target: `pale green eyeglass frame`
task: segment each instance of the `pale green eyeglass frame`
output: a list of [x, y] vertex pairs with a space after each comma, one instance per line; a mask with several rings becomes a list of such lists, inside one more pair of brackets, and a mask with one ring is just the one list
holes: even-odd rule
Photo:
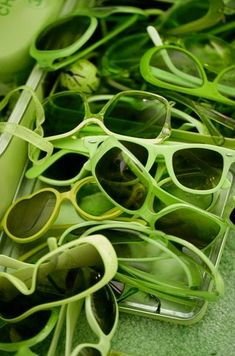
[[[79, 269], [83, 267], [103, 268], [103, 275], [90, 286], [79, 292], [74, 291], [72, 295], [66, 296], [60, 300], [45, 302], [31, 307], [17, 316], [9, 317], [1, 315], [2, 319], [9, 322], [17, 322], [38, 311], [64, 305], [73, 302], [80, 300], [104, 286], [113, 278], [116, 273], [118, 265], [116, 253], [108, 239], [102, 235], [98, 234], [75, 240], [58, 247], [55, 238], [49, 238], [48, 242], [51, 251], [47, 253], [37, 260], [34, 264], [23, 262], [5, 255], [0, 255], [0, 264], [5, 267], [5, 271], [0, 272], [1, 288], [1, 298], [8, 297], [9, 303], [12, 297], [14, 298], [17, 293], [22, 294], [26, 297], [34, 293], [36, 290], [38, 279], [44, 281], [48, 274], [57, 270], [61, 273], [70, 269]], [[9, 267], [12, 272], [6, 272]]]
[[[86, 177], [76, 182], [69, 191], [65, 192], [61, 192], [51, 187], [43, 188], [29, 195], [20, 198], [14, 202], [7, 210], [2, 220], [1, 225], [7, 236], [17, 243], [24, 244], [30, 243], [38, 239], [44, 235], [50, 228], [52, 228], [55, 221], [59, 214], [61, 206], [64, 200], [68, 200], [71, 202], [77, 213], [85, 219], [92, 220], [102, 220], [107, 219], [114, 218], [122, 214], [122, 210], [115, 206], [102, 214], [96, 216], [91, 214], [80, 208], [76, 200], [77, 194], [79, 197], [79, 191], [87, 184], [96, 184], [94, 177]], [[52, 202], [54, 205], [53, 210], [48, 215], [48, 219], [44, 225], [35, 232], [29, 236], [25, 236], [25, 237], [14, 234], [13, 233], [8, 225], [12, 224], [11, 220], [14, 220], [14, 210], [19, 204], [25, 203], [29, 202], [29, 208], [30, 206], [30, 199], [33, 199], [38, 196], [45, 194], [50, 194], [54, 198], [54, 202]], [[28, 215], [28, 220], [30, 220], [30, 215]], [[46, 212], [46, 206], [45, 209]], [[26, 215], [26, 209], [25, 212]]]

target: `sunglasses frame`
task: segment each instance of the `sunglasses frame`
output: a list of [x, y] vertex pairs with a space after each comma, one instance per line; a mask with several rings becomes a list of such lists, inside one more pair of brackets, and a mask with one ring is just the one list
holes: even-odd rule
[[[65, 192], [61, 192], [51, 187], [43, 188], [29, 195], [22, 197], [18, 199], [9, 207], [4, 215], [3, 219], [1, 224], [3, 229], [9, 238], [18, 243], [23, 244], [30, 243], [38, 239], [44, 235], [53, 225], [60, 212], [60, 208], [64, 200], [69, 200], [79, 215], [86, 219], [90, 220], [100, 220], [118, 217], [123, 211], [115, 207], [100, 215], [92, 215], [81, 209], [78, 205], [76, 201], [76, 197], [79, 191], [87, 184], [96, 184], [94, 177], [86, 177], [80, 180], [76, 182], [70, 190]], [[14, 208], [19, 204], [25, 201], [29, 201], [36, 196], [45, 193], [53, 193], [55, 199], [55, 203], [53, 211], [50, 216], [45, 225], [37, 232], [30, 236], [26, 237], [21, 237], [13, 235], [8, 227], [8, 222], [9, 216]]]
[[[85, 238], [81, 238], [63, 245], [54, 247], [54, 240], [52, 241], [53, 245], [53, 249], [41, 257], [33, 264], [20, 261], [4, 255], [0, 255], [1, 265], [7, 268], [14, 268], [16, 271], [12, 273], [5, 271], [0, 272], [1, 285], [4, 289], [5, 293], [15, 293], [15, 289], [26, 297], [33, 294], [36, 289], [38, 275], [41, 279], [46, 278], [47, 274], [56, 269], [60, 272], [63, 268], [67, 270], [71, 268], [81, 268], [81, 266], [95, 266], [100, 263], [95, 255], [84, 256], [84, 246], [90, 246], [95, 250], [103, 264], [104, 270], [103, 276], [91, 286], [86, 289], [71, 296], [66, 296], [64, 299], [47, 302], [34, 306], [23, 312], [17, 316], [9, 318], [1, 315], [1, 319], [8, 322], [17, 322], [38, 311], [64, 305], [71, 302], [77, 301], [96, 291], [108, 283], [114, 276], [117, 270], [117, 257], [112, 245], [106, 237], [96, 234]], [[44, 264], [45, 272], [39, 269]], [[49, 237], [48, 245], [51, 242]], [[83, 257], [89, 257], [87, 259]]]
[[[125, 278], [128, 278], [128, 273], [131, 277], [135, 274], [135, 277], [130, 284], [137, 287], [137, 284], [141, 291], [145, 285], [147, 292], [149, 288], [154, 293], [157, 289], [159, 297], [170, 295], [186, 298], [189, 296], [200, 297], [210, 300], [215, 300], [224, 293], [224, 287], [222, 278], [217, 269], [204, 252], [203, 252], [191, 243], [183, 239], [176, 236], [166, 234], [160, 230], [156, 230], [142, 224], [134, 222], [112, 221], [105, 221], [101, 222], [90, 222], [79, 224], [75, 224], [64, 231], [59, 240], [59, 244], [63, 244], [69, 234], [77, 229], [87, 227], [87, 229], [79, 236], [86, 237], [93, 233], [98, 233], [106, 229], [116, 229], [132, 230], [141, 234], [141, 239], [164, 251], [179, 262], [184, 269], [188, 279], [189, 286], [186, 288], [180, 288], [177, 284], [173, 286], [165, 282], [165, 286], [161, 284], [154, 275], [154, 280], [148, 281], [145, 275], [141, 277], [135, 269], [128, 270], [129, 266], [127, 267], [122, 261], [129, 259], [119, 258], [117, 253], [118, 267], [118, 271], [115, 277], [116, 280], [126, 283]], [[198, 271], [198, 267], [209, 274], [214, 280], [216, 292], [213, 293], [208, 291], [198, 290], [198, 283], [201, 282], [202, 274], [199, 281]], [[176, 243], [190, 251], [196, 256], [203, 261], [203, 265], [197, 265], [197, 262], [190, 258], [172, 245], [172, 242]]]
[[171, 107], [169, 102], [162, 96], [149, 92], [138, 90], [125, 90], [127, 91], [122, 91], [112, 96], [108, 101], [102, 108], [99, 113], [94, 114], [90, 112], [89, 103], [85, 96], [81, 93], [76, 92], [72, 91], [66, 91], [58, 93], [48, 97], [44, 102], [44, 106], [52, 99], [61, 97], [65, 96], [76, 95], [82, 99], [84, 106], [85, 116], [81, 122], [73, 129], [65, 133], [60, 134], [51, 136], [47, 136], [44, 138], [51, 143], [52, 141], [72, 136], [74, 137], [79, 134], [79, 131], [83, 128], [88, 125], [96, 124], [103, 130], [105, 134], [110, 135], [114, 135], [118, 138], [125, 138], [129, 136], [115, 133], [109, 130], [103, 123], [105, 114], [108, 108], [116, 101], [120, 98], [127, 96], [144, 96], [145, 98], [148, 96], [152, 99], [162, 103], [165, 107], [166, 111], [166, 115], [164, 124], [160, 133], [156, 138], [152, 139], [147, 139], [143, 138], [133, 137], [133, 139], [139, 140], [143, 140], [147, 142], [158, 143], [167, 138], [170, 134], [170, 117]]
[[[206, 73], [201, 63], [192, 53], [181, 47], [173, 45], [163, 45], [154, 47], [145, 52], [140, 61], [140, 70], [143, 77], [149, 83], [162, 88], [172, 90], [194, 96], [206, 98], [214, 101], [218, 101], [224, 104], [235, 106], [235, 99], [230, 99], [220, 93], [217, 88], [217, 85], [221, 77], [227, 72], [233, 69], [235, 70], [235, 65], [232, 65], [222, 70], [216, 77], [212, 82], [207, 79]], [[152, 74], [150, 62], [154, 54], [158, 52], [163, 51], [163, 56], [165, 50], [174, 50], [182, 53], [187, 56], [196, 64], [198, 72], [200, 73], [200, 78], [203, 82], [197, 87], [189, 88], [165, 82]], [[165, 54], [171, 62], [166, 52]]]
[[[56, 21], [42, 29], [35, 39], [30, 48], [30, 55], [35, 59], [36, 59], [40, 67], [50, 71], [57, 70], [74, 62], [78, 59], [83, 57], [99, 47], [119, 34], [129, 27], [135, 24], [139, 17], [140, 16], [146, 16], [145, 12], [138, 8], [129, 6], [119, 6], [115, 7], [109, 6], [111, 7], [91, 8], [87, 11], [86, 9], [81, 9]], [[81, 17], [85, 16], [90, 19], [90, 25], [83, 35], [71, 45], [62, 49], [52, 50], [39, 50], [37, 47], [37, 41], [39, 37], [42, 37], [45, 33], [58, 25], [62, 24], [75, 17]], [[98, 19], [102, 20], [116, 13], [126, 13], [132, 15], [127, 20], [119, 25], [109, 33], [104, 34], [103, 38], [97, 41], [93, 44], [84, 49], [83, 47], [92, 36], [98, 26]]]

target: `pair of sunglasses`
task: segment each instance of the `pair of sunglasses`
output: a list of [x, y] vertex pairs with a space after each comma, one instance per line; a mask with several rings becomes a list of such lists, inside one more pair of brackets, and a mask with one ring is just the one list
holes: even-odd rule
[[21, 197], [10, 206], [6, 212], [2, 220], [2, 227], [8, 237], [18, 243], [31, 243], [44, 235], [54, 224], [59, 214], [64, 201], [69, 200], [72, 204], [78, 214], [84, 219], [101, 220], [117, 217], [122, 214], [122, 210], [118, 209], [100, 190], [95, 181], [94, 177], [87, 177], [76, 182], [70, 190], [65, 192], [61, 192], [51, 187], [44, 188], [29, 195]]
[[235, 105], [234, 96], [235, 98], [234, 83], [235, 66], [232, 65], [224, 69], [211, 81], [209, 80], [205, 71], [200, 61], [192, 53], [181, 47], [172, 45], [163, 45], [154, 27], [151, 26], [148, 28], [156, 47], [152, 48], [145, 52], [140, 62], [140, 70], [143, 77], [147, 82], [159, 87], [179, 92], [220, 102], [227, 105]]
[[3, 255], [0, 256], [1, 265], [6, 269], [0, 273], [1, 284], [0, 311], [1, 319], [10, 322], [18, 322], [39, 311], [49, 309], [82, 299], [88, 295], [96, 291], [108, 283], [114, 276], [117, 270], [117, 259], [116, 254], [111, 244], [106, 237], [99, 235], [95, 235], [79, 239], [55, 248], [56, 242], [53, 237], [48, 239], [48, 243], [51, 250], [40, 258], [33, 264], [25, 262]]
[[[112, 244], [116, 252], [118, 260], [118, 272], [114, 279], [125, 283], [125, 276], [133, 277], [135, 276], [139, 283], [143, 282], [142, 291], [146, 281], [146, 292], [150, 292], [148, 288], [159, 292], [159, 296], [168, 295], [182, 297], [186, 296], [208, 298], [212, 300], [223, 294], [223, 283], [216, 268], [206, 255], [192, 243], [180, 237], [166, 234], [163, 231], [152, 229], [136, 222], [108, 221], [97, 223], [93, 221], [75, 225], [65, 230], [59, 239], [59, 243], [65, 243], [68, 241], [87, 236], [93, 233], [100, 233], [107, 237]], [[202, 279], [205, 272], [211, 276], [216, 280], [216, 291], [213, 293], [201, 290]], [[130, 283], [133, 287], [137, 287], [137, 285]], [[121, 274], [125, 274], [122, 280]]]
[[58, 93], [47, 97], [43, 104], [46, 119], [43, 125], [44, 135], [48, 141], [54, 141], [66, 137], [79, 135], [80, 130], [88, 125], [95, 125], [101, 127], [103, 133], [110, 135], [114, 135], [120, 138], [131, 136], [136, 138], [150, 141], [157, 144], [170, 135], [170, 113], [171, 107], [167, 100], [163, 97], [149, 92], [136, 90], [122, 91], [111, 97], [100, 110], [99, 112], [91, 112], [91, 108], [94, 107], [93, 102], [87, 100], [85, 96], [78, 92], [68, 91]]
[[32, 57], [36, 59], [40, 67], [50, 70], [57, 70], [74, 62], [78, 59], [82, 58], [114, 38], [135, 24], [140, 17], [146, 17], [145, 12], [137, 7], [127, 6], [109, 6], [105, 7], [92, 7], [88, 9], [81, 9], [60, 19], [50, 24], [39, 33], [30, 47], [30, 53]]
[[[84, 137], [81, 142], [88, 149], [90, 157], [89, 163], [90, 167], [87, 165], [86, 169], [90, 169], [100, 188], [111, 200], [115, 204], [129, 214], [139, 214], [150, 222], [155, 217], [145, 208], [152, 205], [152, 199], [154, 195], [167, 205], [179, 202], [179, 200], [166, 192], [162, 190], [150, 173], [152, 168], [156, 173], [156, 162], [160, 165], [164, 162], [164, 167], [171, 178], [173, 183], [182, 190], [189, 193], [206, 195], [219, 191], [223, 184], [227, 183], [227, 177], [230, 167], [234, 161], [234, 151], [223, 147], [217, 147], [213, 145], [177, 143], [170, 142], [159, 145], [141, 145], [130, 141], [119, 141], [113, 137], [103, 138], [95, 136], [96, 137]], [[65, 140], [57, 141], [56, 145], [67, 149], [76, 150], [78, 140], [70, 140]], [[189, 179], [190, 175], [194, 179]]]

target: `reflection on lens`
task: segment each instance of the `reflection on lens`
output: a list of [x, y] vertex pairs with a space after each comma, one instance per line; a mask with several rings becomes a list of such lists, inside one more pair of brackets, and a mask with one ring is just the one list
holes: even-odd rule
[[136, 210], [140, 208], [144, 203], [148, 190], [144, 183], [140, 179], [136, 174], [140, 169], [117, 147], [113, 147], [108, 151], [104, 154], [97, 164], [95, 169], [95, 173], [98, 180], [100, 184], [106, 193], [115, 201], [122, 206], [130, 210]]
[[77, 93], [65, 93], [61, 94], [56, 94], [48, 97], [44, 103], [45, 117], [45, 121], [43, 124], [44, 136], [52, 136], [60, 134], [66, 133], [75, 128], [81, 122], [82, 122], [85, 116], [85, 108], [83, 98]]
[[117, 312], [115, 303], [114, 296], [109, 286], [105, 286], [91, 295], [91, 305], [94, 317], [95, 317], [96, 321], [98, 324], [103, 333], [106, 335], [110, 334], [114, 326]]
[[[207, 149], [201, 148], [193, 148], [187, 149], [181, 149], [175, 152], [173, 156], [173, 167], [176, 177], [181, 184], [188, 188], [199, 190], [207, 190], [211, 189], [215, 187], [219, 184], [222, 174], [223, 170], [223, 164], [224, 164], [222, 155], [218, 152]], [[183, 179], [184, 175], [192, 174], [190, 173], [198, 174], [198, 181], [193, 180], [193, 181]]]
[[160, 230], [168, 234], [176, 236], [188, 241], [193, 244], [197, 247], [201, 249], [207, 246], [210, 242], [214, 240], [219, 233], [220, 229], [219, 225], [215, 221], [211, 220], [205, 215], [199, 213], [190, 209], [184, 208], [180, 208], [170, 212], [161, 217], [157, 220], [155, 225], [156, 229]]
[[43, 173], [44, 177], [57, 180], [62, 181], [71, 179], [77, 176], [80, 172], [84, 165], [87, 161], [87, 157], [80, 154], [74, 153], [70, 152], [72, 153], [67, 153], [61, 157], [46, 169]]
[[105, 125], [110, 131], [127, 136], [138, 137], [149, 139], [156, 138], [161, 132], [165, 122], [167, 113], [166, 110], [166, 104], [155, 97], [147, 94], [123, 94], [116, 99], [107, 109], [104, 116], [104, 121]]
[[171, 84], [184, 88], [197, 88], [203, 85], [203, 81], [200, 69], [194, 61], [190, 56], [179, 49], [169, 48], [163, 48], [154, 52], [150, 60], [150, 71], [152, 75], [157, 79], [165, 83]]
[[235, 89], [234, 91], [235, 85], [235, 69], [234, 67], [230, 69], [229, 69], [222, 74], [219, 78], [217, 84], [217, 90], [224, 96], [233, 99], [235, 99]]
[[48, 27], [41, 33], [37, 39], [36, 44], [36, 48], [39, 50], [47, 50], [45, 51], [63, 49], [73, 44], [83, 36], [85, 32], [88, 28], [90, 24], [90, 18], [86, 16], [80, 16], [76, 15], [78, 16], [73, 16], [69, 18], [64, 19]]
[[20, 238], [26, 238], [31, 236], [39, 232], [47, 223], [54, 211], [56, 203], [56, 197], [54, 193], [50, 191], [44, 191], [34, 195], [29, 199], [25, 199], [20, 201], [13, 207], [8, 215], [6, 224], [9, 232], [13, 235]]
[[81, 356], [102, 356], [101, 352], [97, 349], [95, 347], [89, 346], [85, 346], [79, 351], [78, 355]]

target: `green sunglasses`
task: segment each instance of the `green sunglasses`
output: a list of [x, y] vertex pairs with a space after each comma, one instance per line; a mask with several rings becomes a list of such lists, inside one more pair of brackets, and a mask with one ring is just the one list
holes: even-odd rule
[[49, 238], [48, 242], [54, 249], [47, 253], [40, 258], [33, 264], [20, 261], [4, 255], [0, 256], [2, 266], [5, 267], [5, 271], [0, 272], [1, 286], [0, 309], [1, 319], [9, 322], [18, 322], [39, 311], [62, 305], [79, 300], [96, 291], [108, 283], [115, 275], [117, 268], [117, 261], [116, 254], [110, 242], [103, 235], [96, 235], [76, 240], [58, 247], [54, 248], [56, 242], [54, 238]]
[[50, 70], [57, 70], [74, 62], [78, 59], [82, 58], [104, 44], [120, 34], [126, 29], [134, 25], [140, 17], [145, 17], [146, 15], [144, 11], [136, 7], [126, 6], [108, 6], [106, 7], [101, 7], [85, 9], [81, 9], [58, 20], [50, 24], [39, 33], [30, 48], [30, 53], [32, 57], [36, 59], [40, 67]]
[[[151, 289], [160, 292], [159, 296], [168, 295], [183, 297], [188, 296], [195, 296], [208, 298], [212, 300], [223, 293], [223, 284], [216, 268], [206, 255], [190, 242], [178, 237], [166, 234], [161, 231], [152, 229], [136, 222], [106, 221], [97, 224], [93, 221], [80, 224], [76, 224], [64, 231], [59, 240], [59, 244], [82, 237], [89, 236], [90, 233], [100, 233], [108, 238], [115, 250], [118, 258], [118, 271], [114, 279], [125, 283], [121, 276], [122, 274], [132, 276], [136, 276], [137, 280], [141, 281], [141, 276], [135, 271], [135, 267], [143, 272], [143, 283], [142, 290], [146, 280], [153, 283]], [[211, 275], [211, 272], [216, 282], [216, 288], [217, 292], [213, 293], [200, 290], [203, 276], [205, 271]], [[194, 260], [190, 254], [184, 251], [193, 251]], [[146, 283], [146, 293], [150, 286]], [[143, 271], [147, 272], [148, 278]]]
[[2, 220], [2, 227], [8, 237], [18, 243], [31, 243], [44, 235], [52, 227], [60, 212], [62, 203], [66, 200], [70, 201], [77, 212], [82, 218], [96, 220], [114, 218], [122, 214], [122, 211], [113, 205], [100, 190], [93, 177], [87, 177], [76, 182], [72, 188], [72, 189], [66, 192], [62, 192], [50, 187], [44, 188], [29, 195], [21, 197], [10, 206], [6, 212]]
[[10, 353], [11, 352], [17, 352], [17, 355], [34, 355], [30, 349], [30, 348], [43, 341], [52, 331], [55, 327], [58, 320], [59, 310], [58, 308], [53, 308], [49, 310], [44, 310], [31, 315], [22, 320], [15, 323], [8, 323], [2, 320], [0, 323], [1, 338], [0, 339], [0, 350]]
[[[48, 141], [53, 141], [65, 137], [78, 135], [80, 130], [88, 125], [95, 125], [101, 128], [105, 134], [117, 136], [119, 138], [130, 136], [150, 141], [157, 144], [170, 135], [170, 105], [164, 97], [144, 91], [134, 90], [130, 90], [121, 92], [111, 97], [105, 104], [98, 113], [92, 113], [90, 109], [90, 103], [85, 96], [77, 92], [67, 91], [55, 94], [46, 98], [43, 105], [46, 118], [43, 127], [44, 135]], [[125, 116], [122, 115], [125, 111]]]
[[140, 70], [143, 77], [146, 81], [154, 85], [167, 89], [216, 101], [229, 105], [235, 105], [234, 96], [235, 96], [234, 85], [235, 66], [233, 65], [222, 70], [216, 77], [213, 82], [209, 81], [201, 63], [192, 53], [181, 47], [172, 45], [162, 45], [157, 32], [151, 25], [148, 29], [156, 46], [156, 47], [149, 49], [142, 57], [140, 63]]
[[[107, 182], [107, 185], [112, 183], [129, 186], [131, 190], [131, 181], [137, 177], [150, 177], [149, 171], [154, 168], [154, 163], [161, 163], [163, 157], [169, 175], [174, 183], [181, 189], [191, 193], [202, 194], [212, 193], [218, 191], [222, 186], [225, 181], [230, 168], [235, 159], [235, 155], [234, 150], [229, 149], [212, 145], [169, 142], [165, 142], [160, 145], [141, 144], [131, 139], [118, 141], [115, 137], [109, 137], [93, 136], [80, 139], [71, 139], [58, 140], [54, 143], [57, 148], [68, 149], [74, 151], [79, 150], [80, 145], [84, 147], [88, 150], [90, 158], [89, 163], [93, 174], [96, 178], [101, 186]], [[191, 182], [187, 179], [187, 183], [184, 182], [185, 177], [187, 178], [189, 174], [195, 175], [196, 173], [201, 177], [198, 182]], [[88, 164], [85, 168], [89, 169]]]
[[187, 33], [196, 32], [207, 29], [211, 27], [221, 21], [224, 17], [224, 2], [221, 0], [211, 0], [205, 1], [201, 0], [197, 1], [191, 0], [185, 0], [183, 1], [177, 1], [167, 10], [160, 16], [159, 20], [156, 24], [157, 28], [163, 33], [175, 35], [183, 35]]

